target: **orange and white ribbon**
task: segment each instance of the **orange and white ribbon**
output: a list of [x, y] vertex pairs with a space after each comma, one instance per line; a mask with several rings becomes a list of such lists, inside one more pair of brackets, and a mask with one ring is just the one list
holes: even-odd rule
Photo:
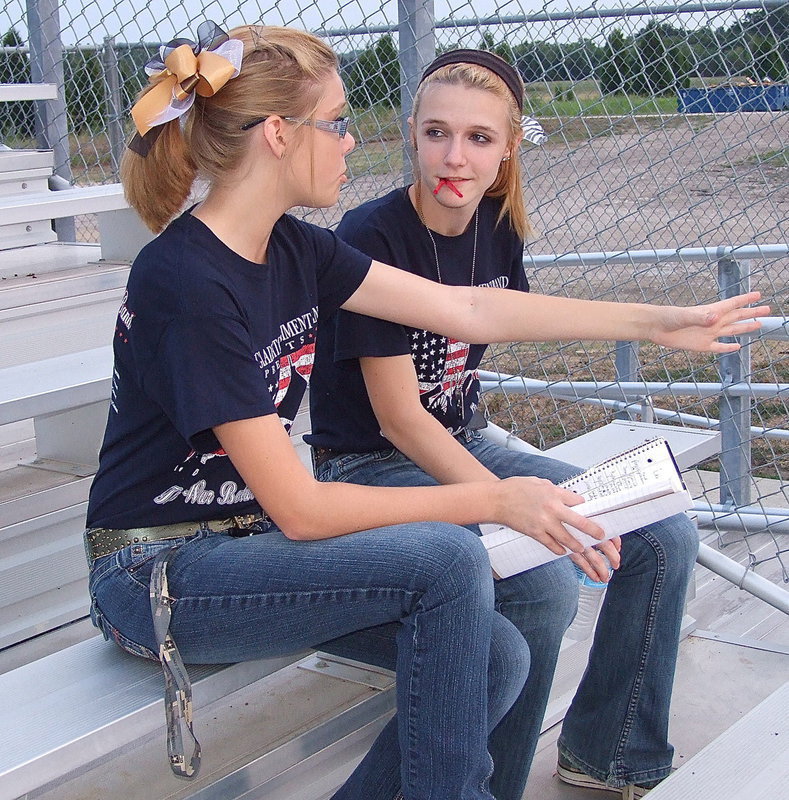
[[159, 81], [135, 103], [130, 111], [138, 133], [142, 138], [152, 129], [181, 116], [193, 106], [195, 93], [205, 97], [211, 97], [240, 72], [243, 55], [243, 44], [240, 40], [229, 39], [214, 23], [210, 23], [224, 40], [216, 46], [210, 49], [184, 39], [174, 40], [160, 49], [160, 57], [149, 62], [146, 66], [146, 71], [152, 81]]

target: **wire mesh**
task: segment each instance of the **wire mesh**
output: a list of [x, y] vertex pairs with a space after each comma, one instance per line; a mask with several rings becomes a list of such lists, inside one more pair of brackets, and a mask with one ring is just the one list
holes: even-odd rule
[[[527, 247], [527, 255], [786, 243], [789, 196], [789, 4], [780, 1], [628, 5], [624, 0], [570, 10], [563, 0], [501, 2], [480, 0], [450, 6], [441, 0], [427, 29], [431, 53], [460, 47], [485, 47], [516, 64], [526, 83], [525, 111], [539, 120], [548, 134], [546, 145], [522, 147], [526, 200], [539, 235]], [[201, 19], [211, 19], [228, 28], [245, 21], [293, 25], [322, 33], [337, 50], [354, 118], [353, 133], [359, 145], [348, 157], [350, 179], [336, 208], [300, 212], [316, 223], [334, 225], [345, 210], [401, 184], [409, 163], [402, 137], [401, 66], [398, 5], [391, 0], [371, 9], [357, 0], [339, 3], [244, 0], [229, 9], [212, 0], [188, 0], [175, 6], [119, 0], [112, 5], [68, 0], [55, 7], [62, 33], [70, 174], [77, 185], [115, 181], [122, 140], [130, 134], [128, 110], [144, 79], [142, 67], [160, 43], [178, 35], [191, 36]], [[703, 261], [663, 258], [655, 263], [620, 263], [610, 259], [591, 267], [540, 262], [528, 269], [534, 291], [602, 299], [689, 303], [712, 300], [719, 290], [715, 257]], [[544, 449], [601, 424], [620, 412], [597, 404], [506, 392], [488, 395], [488, 406], [496, 421]], [[616, 380], [613, 342], [498, 346], [486, 368], [545, 381]], [[789, 395], [785, 388], [771, 397], [751, 399], [754, 433], [751, 442], [751, 504], [757, 508], [787, 507]], [[715, 359], [643, 346], [634, 378], [678, 384], [719, 380]], [[30, 75], [28, 2], [5, 0], [0, 15], [0, 82], [26, 82]], [[789, 260], [785, 254], [752, 260], [749, 278], [779, 315], [787, 315]], [[750, 382], [789, 384], [789, 341], [757, 339], [750, 346]], [[32, 102], [0, 104], [0, 140], [11, 147], [41, 144]], [[675, 394], [653, 399], [656, 406], [713, 423], [720, 415], [720, 398]], [[745, 524], [739, 534], [720, 529], [721, 542], [735, 537], [749, 549], [751, 562], [781, 558], [787, 548], [780, 534], [770, 534], [770, 547], [752, 546]], [[698, 496], [715, 505], [717, 461], [704, 464], [697, 477]], [[96, 237], [93, 221], [81, 218], [76, 231], [83, 241]], [[409, 1], [412, 11], [428, 12], [434, 4]]]

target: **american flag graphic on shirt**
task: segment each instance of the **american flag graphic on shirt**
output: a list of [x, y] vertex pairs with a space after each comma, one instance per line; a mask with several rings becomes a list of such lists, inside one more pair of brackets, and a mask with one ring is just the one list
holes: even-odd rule
[[440, 411], [446, 414], [454, 410], [459, 420], [463, 420], [475, 410], [477, 393], [471, 392], [472, 403], [468, 403], [468, 392], [477, 377], [477, 370], [467, 370], [466, 366], [470, 351], [469, 344], [424, 330], [411, 330], [410, 335], [411, 356], [416, 369], [421, 399], [426, 408], [432, 412]]
[[279, 360], [279, 370], [277, 390], [274, 401], [276, 408], [280, 405], [290, 387], [294, 371], [304, 378], [305, 383], [309, 383], [314, 361], [315, 344], [312, 342], [303, 346], [293, 353], [281, 356]]

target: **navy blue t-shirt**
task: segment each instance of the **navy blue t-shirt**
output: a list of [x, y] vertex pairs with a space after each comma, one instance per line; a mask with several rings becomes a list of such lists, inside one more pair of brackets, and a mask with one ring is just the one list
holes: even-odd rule
[[[381, 357], [411, 354], [417, 372], [421, 402], [450, 432], [457, 433], [467, 425], [479, 404], [480, 392], [477, 370], [487, 345], [472, 345], [432, 333], [341, 310], [320, 324], [315, 367], [310, 388], [312, 435], [305, 437], [310, 444], [344, 452], [369, 452], [393, 447], [382, 435], [367, 394], [358, 359], [362, 357]], [[437, 281], [436, 255], [429, 235], [403, 187], [375, 200], [370, 201], [346, 213], [336, 231], [340, 237], [372, 258]], [[487, 197], [480, 202], [474, 285], [529, 291], [523, 265], [523, 243], [505, 218], [497, 225], [501, 200]], [[475, 226], [473, 218], [465, 233], [447, 238], [433, 231], [443, 284], [470, 285], [474, 246]]]
[[199, 219], [186, 212], [140, 252], [132, 267], [116, 326], [111, 404], [98, 472], [91, 488], [87, 521], [89, 527], [125, 528], [224, 518], [261, 509], [222, 449], [211, 428], [232, 421], [277, 413], [286, 429], [290, 429], [312, 372], [318, 316], [333, 314], [358, 288], [368, 271], [371, 260], [328, 231], [285, 215], [275, 223], [263, 265], [247, 261], [223, 244]]

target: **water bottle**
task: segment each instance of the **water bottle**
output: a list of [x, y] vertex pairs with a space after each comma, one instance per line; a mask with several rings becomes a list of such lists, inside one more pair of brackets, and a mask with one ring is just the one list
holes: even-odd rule
[[[607, 586], [607, 582], [598, 582], [589, 577], [581, 568], [574, 564], [579, 583], [579, 594], [577, 614], [565, 634], [567, 638], [577, 641], [582, 641], [588, 638], [592, 633], [598, 617]], [[609, 566], [609, 577], [613, 573]]]

